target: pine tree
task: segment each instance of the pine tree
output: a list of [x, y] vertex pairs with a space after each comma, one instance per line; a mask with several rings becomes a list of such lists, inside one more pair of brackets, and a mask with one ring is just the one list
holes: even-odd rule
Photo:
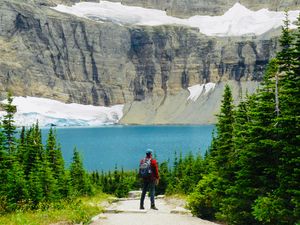
[[217, 129], [217, 133], [212, 142], [210, 149], [209, 156], [206, 158], [209, 169], [208, 174], [204, 174], [202, 178], [197, 185], [189, 200], [189, 204], [193, 213], [203, 218], [210, 219], [215, 218], [216, 214], [220, 209], [221, 203], [226, 196], [226, 189], [228, 189], [232, 181], [234, 172], [231, 159], [233, 154], [233, 137], [234, 115], [234, 108], [232, 94], [229, 86], [227, 84], [224, 91], [220, 114], [218, 116], [218, 121], [216, 125]]
[[11, 93], [8, 93], [7, 100], [7, 104], [3, 104], [5, 105], [3, 106], [6, 113], [3, 118], [2, 123], [3, 132], [5, 137], [4, 144], [6, 150], [9, 154], [13, 154], [15, 149], [15, 138], [16, 128], [14, 124], [14, 115], [16, 111], [16, 107], [13, 105], [12, 104], [13, 99]]
[[59, 192], [64, 195], [66, 194], [65, 186], [63, 185], [65, 182], [65, 176], [64, 161], [62, 155], [62, 153], [60, 147], [57, 143], [56, 141], [56, 137], [55, 133], [51, 127], [49, 131], [48, 136], [46, 147], [46, 159], [48, 162], [50, 167], [53, 172], [54, 179], [56, 179], [59, 185], [58, 186]]
[[202, 179], [203, 174], [207, 173], [207, 170], [204, 159], [201, 154], [200, 151], [195, 157], [195, 159], [193, 165], [193, 170], [195, 186], [196, 186], [198, 182]]
[[276, 57], [278, 60], [279, 68], [279, 72], [284, 73], [288, 73], [291, 71], [293, 63], [294, 63], [293, 60], [294, 59], [293, 55], [293, 51], [292, 46], [293, 46], [294, 38], [290, 30], [290, 22], [288, 18], [288, 12], [285, 12], [285, 17], [284, 24], [282, 28], [282, 33], [279, 41], [282, 48], [280, 52], [278, 52]]
[[73, 152], [73, 158], [72, 162], [70, 166], [70, 176], [73, 192], [76, 195], [84, 195], [91, 194], [92, 190], [91, 189], [91, 185], [88, 177], [84, 169], [82, 160], [79, 153], [77, 149], [75, 148]]
[[221, 108], [221, 111], [219, 115], [217, 115], [218, 121], [216, 125], [217, 131], [217, 136], [214, 144], [216, 145], [215, 150], [211, 152], [212, 157], [216, 167], [219, 168], [220, 176], [224, 177], [225, 179], [230, 180], [232, 175], [230, 171], [231, 163], [230, 159], [233, 149], [233, 132], [234, 116], [234, 112], [233, 97], [230, 88], [227, 84], [225, 87]]
[[167, 162], [162, 162], [159, 167], [160, 179], [159, 183], [156, 189], [156, 193], [159, 194], [164, 194], [166, 191], [169, 181], [170, 177], [169, 177], [170, 175]]
[[[288, 224], [296, 223], [300, 216], [300, 194], [299, 189], [300, 183], [299, 179], [300, 175], [300, 153], [299, 149], [300, 143], [300, 139], [299, 135], [300, 131], [300, 118], [299, 114], [300, 110], [300, 104], [299, 100], [300, 96], [300, 68], [299, 64], [300, 54], [300, 20], [298, 16], [298, 28], [293, 37], [286, 24], [284, 28], [292, 38], [289, 39], [285, 38], [284, 33], [281, 39], [283, 44], [292, 42], [295, 38], [294, 45], [282, 45], [283, 49], [281, 54], [277, 54], [279, 58], [283, 58], [283, 52], [284, 54], [284, 59], [288, 59], [289, 64], [281, 62], [280, 67], [282, 71], [282, 75], [280, 81], [280, 115], [277, 119], [277, 123], [276, 125], [280, 141], [281, 154], [279, 156], [280, 164], [278, 176], [280, 182], [280, 186], [274, 198], [276, 198], [280, 204], [277, 208], [277, 217], [274, 218], [284, 221]], [[283, 209], [286, 215], [282, 215]]]
[[64, 161], [62, 155], [62, 153], [60, 147], [57, 143], [56, 141], [56, 137], [55, 133], [52, 128], [49, 130], [48, 137], [46, 147], [46, 152], [47, 158], [54, 172], [55, 176], [58, 179], [62, 174], [63, 176], [64, 168]]
[[15, 139], [16, 128], [14, 124], [14, 115], [16, 111], [16, 107], [12, 104], [13, 100], [12, 96], [9, 92], [8, 95], [7, 104], [4, 104], [3, 107], [6, 113], [3, 118], [2, 122], [0, 138], [0, 148], [1, 166], [0, 164], [1, 183], [3, 187], [1, 189], [3, 196], [6, 196], [7, 208], [9, 210], [14, 210], [18, 208], [18, 204], [25, 201], [28, 196], [27, 191], [27, 187], [24, 174], [21, 165], [20, 165], [16, 156], [16, 137]]
[[181, 192], [182, 190], [182, 193], [186, 194], [190, 193], [198, 182], [195, 177], [193, 171], [194, 173], [194, 157], [192, 153], [190, 152], [187, 156], [183, 158], [180, 169], [182, 170], [182, 177], [180, 178], [178, 187]]
[[28, 178], [29, 192], [30, 200], [32, 203], [33, 208], [37, 208], [39, 203], [43, 200], [44, 194], [43, 185], [41, 179], [42, 175], [41, 168], [37, 163], [35, 165], [34, 163], [33, 169], [29, 171]]
[[276, 178], [278, 166], [278, 158], [279, 150], [277, 144], [278, 138], [274, 129], [274, 122], [277, 115], [275, 104], [275, 82], [274, 78], [278, 67], [275, 59], [269, 65], [260, 89], [258, 93], [248, 98], [246, 102], [241, 102], [235, 114], [234, 137], [234, 145], [235, 153], [232, 157], [233, 165], [233, 171], [236, 171], [233, 182], [227, 190], [227, 197], [222, 201], [221, 213], [221, 218], [225, 219], [231, 224], [257, 224], [252, 213], [252, 207], [258, 195], [267, 195], [272, 190], [278, 186], [278, 182]]
[[40, 171], [40, 180], [42, 185], [43, 191], [43, 200], [49, 202], [53, 202], [56, 200], [60, 199], [60, 197], [58, 194], [58, 186], [61, 184], [57, 184], [57, 181], [54, 176], [54, 173], [49, 162], [45, 159], [44, 159], [41, 164], [39, 169]]
[[41, 132], [39, 128], [38, 123], [36, 123], [36, 124], [32, 126], [27, 130], [25, 130], [25, 143], [19, 146], [22, 148], [23, 146], [23, 150], [20, 149], [19, 151], [23, 151], [22, 156], [23, 154], [23, 158], [24, 170], [27, 177], [36, 165], [35, 164], [37, 161], [42, 162], [45, 158], [45, 153], [42, 142]]
[[[7, 160], [7, 151], [6, 153], [4, 142], [5, 138], [2, 132], [2, 125], [0, 121], [0, 183], [4, 185], [0, 185], [0, 195], [4, 198], [5, 187], [4, 187], [7, 182], [6, 164]], [[0, 208], [4, 208], [5, 202], [4, 204], [4, 199], [1, 199], [1, 197], [0, 198], [0, 201], [2, 201], [3, 206], [2, 207], [0, 202], [0, 207]]]
[[42, 159], [46, 158], [45, 157], [45, 153], [44, 148], [42, 141], [42, 136], [41, 129], [40, 131], [38, 120], [35, 125], [34, 125], [32, 130], [33, 140], [33, 146], [35, 150], [36, 155]]
[[25, 133], [25, 127], [23, 126], [21, 130], [20, 137], [18, 141], [17, 152], [16, 156], [17, 156], [18, 161], [19, 161], [21, 166], [24, 166], [26, 162], [25, 161], [25, 157], [26, 159], [25, 155], [27, 154], [26, 146]]
[[6, 186], [4, 195], [7, 197], [8, 202], [8, 210], [12, 211], [16, 210], [21, 207], [22, 207], [22, 205], [28, 202], [28, 188], [24, 173], [18, 161], [13, 161], [9, 169], [4, 172], [8, 173], [6, 175], [7, 179], [5, 184], [1, 184]]

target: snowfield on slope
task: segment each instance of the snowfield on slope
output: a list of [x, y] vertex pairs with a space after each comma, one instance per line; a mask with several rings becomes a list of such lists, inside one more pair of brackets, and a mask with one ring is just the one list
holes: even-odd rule
[[[14, 117], [16, 127], [17, 126], [30, 126], [38, 121], [41, 127], [47, 127], [53, 125], [61, 127], [80, 126], [97, 126], [113, 124], [118, 123], [119, 119], [123, 116], [123, 109], [124, 105], [117, 105], [110, 107], [87, 105], [83, 105], [74, 103], [70, 104], [63, 103], [58, 101], [44, 98], [30, 97], [14, 97], [12, 104], [17, 106], [17, 111]], [[0, 117], [6, 114], [2, 111], [0, 113]], [[7, 99], [1, 102], [3, 103], [7, 103]]]
[[198, 84], [190, 87], [188, 87], [190, 94], [187, 100], [191, 100], [195, 102], [200, 96], [200, 95], [204, 94], [204, 95], [209, 93], [210, 91], [214, 89], [216, 84], [214, 83], [207, 83], [205, 84], [201, 84], [203, 85]]
[[[30, 126], [38, 121], [41, 127], [48, 127], [54, 125], [60, 127], [100, 126], [107, 125], [117, 124], [123, 116], [123, 111], [124, 105], [116, 105], [109, 107], [88, 105], [84, 105], [75, 103], [68, 104], [54, 100], [44, 98], [32, 97], [29, 96], [25, 97], [14, 97], [12, 104], [17, 107], [17, 111], [14, 116], [15, 125], [19, 127], [22, 126]], [[188, 88], [190, 94], [186, 101], [192, 100], [194, 103], [201, 95], [205, 95], [214, 90], [216, 83], [208, 83], [206, 84], [199, 84], [189, 87]], [[5, 111], [0, 111], [0, 119], [5, 115]], [[4, 100], [0, 103], [7, 103], [7, 100]]]
[[[284, 12], [269, 11], [268, 9], [262, 9], [257, 11], [253, 11], [248, 9], [239, 3], [237, 3], [222, 16], [194, 16], [187, 19], [184, 19], [168, 16], [165, 11], [153, 9], [123, 5], [119, 2], [100, 1], [99, 3], [85, 2], [77, 3], [71, 6], [59, 5], [52, 8], [58, 11], [102, 22], [112, 22], [121, 25], [139, 25], [154, 26], [171, 24], [175, 24], [188, 26], [198, 28], [201, 33], [210, 36], [231, 36], [254, 35], [260, 35], [266, 32], [279, 27], [283, 25], [283, 21], [285, 17]], [[289, 11], [289, 18], [292, 23], [296, 21], [299, 14], [300, 10], [295, 10], [293, 11]], [[292, 24], [291, 29], [295, 28], [296, 26]]]

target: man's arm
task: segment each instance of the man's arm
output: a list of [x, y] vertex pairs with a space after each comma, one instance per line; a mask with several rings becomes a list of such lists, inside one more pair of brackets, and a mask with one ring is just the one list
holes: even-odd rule
[[154, 159], [152, 160], [150, 161], [152, 161], [152, 165], [154, 173], [154, 176], [158, 181], [159, 177], [159, 173], [157, 161]]

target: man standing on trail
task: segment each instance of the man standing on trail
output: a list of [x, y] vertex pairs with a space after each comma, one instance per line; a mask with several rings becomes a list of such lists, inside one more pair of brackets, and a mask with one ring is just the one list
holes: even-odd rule
[[139, 174], [139, 175], [142, 179], [142, 183], [143, 185], [142, 189], [142, 193], [140, 201], [140, 209], [144, 209], [144, 201], [147, 190], [149, 189], [150, 194], [151, 208], [151, 209], [158, 210], [155, 205], [155, 185], [158, 185], [159, 179], [158, 165], [156, 160], [152, 157], [153, 152], [151, 149], [147, 149], [146, 152], [146, 157], [140, 161]]

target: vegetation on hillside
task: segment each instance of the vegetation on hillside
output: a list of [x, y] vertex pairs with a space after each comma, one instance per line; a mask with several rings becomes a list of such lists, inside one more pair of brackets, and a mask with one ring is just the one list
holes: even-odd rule
[[[10, 94], [8, 96], [8, 103], [3, 105], [6, 113], [2, 120], [0, 130], [0, 224], [48, 224], [61, 221], [68, 223], [85, 223], [89, 222], [92, 216], [98, 214], [101, 210], [98, 205], [100, 200], [104, 199], [106, 196], [92, 186], [90, 176], [84, 169], [81, 157], [76, 149], [74, 149], [72, 164], [66, 170], [60, 147], [56, 140], [55, 130], [50, 128], [45, 146], [42, 143], [42, 136], [39, 128], [38, 123], [27, 129], [23, 128], [17, 131], [14, 122], [13, 115], [17, 109], [12, 104], [12, 98]], [[89, 203], [93, 194], [93, 205]]]
[[218, 116], [217, 133], [213, 140], [205, 161], [209, 165], [207, 170], [190, 196], [189, 204], [194, 214], [204, 218], [215, 218], [225, 221], [229, 224], [247, 225], [252, 224], [267, 224], [271, 225], [298, 224], [300, 219], [300, 109], [300, 16], [298, 22], [298, 31], [292, 33], [289, 29], [289, 21], [285, 21], [280, 41], [282, 49], [270, 63], [260, 88], [257, 93], [242, 101], [237, 107], [233, 107], [231, 93], [228, 86], [225, 90], [221, 111]]

